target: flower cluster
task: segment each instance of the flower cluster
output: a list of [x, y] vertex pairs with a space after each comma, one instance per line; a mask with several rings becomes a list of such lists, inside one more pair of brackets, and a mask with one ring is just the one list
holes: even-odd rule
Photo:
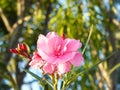
[[48, 74], [52, 74], [56, 73], [60, 75], [64, 74], [70, 71], [72, 65], [77, 66], [81, 66], [82, 61], [83, 63], [83, 58], [81, 53], [78, 50], [82, 45], [79, 40], [72, 39], [68, 38], [66, 38], [64, 34], [62, 35], [64, 36], [60, 37], [54, 32], [50, 32], [45, 36], [41, 34], [39, 35], [37, 43], [37, 51], [33, 53], [32, 59], [30, 56], [28, 52], [27, 47], [25, 44], [18, 44], [17, 48], [13, 49], [10, 49], [10, 52], [21, 55], [25, 57], [30, 59], [31, 60], [29, 64], [31, 67], [36, 68], [41, 68], [43, 72], [43, 73]]
[[42, 69], [44, 73], [50, 74], [57, 73], [60, 75], [61, 75], [70, 71], [71, 69], [71, 65], [78, 66], [80, 66], [83, 61], [83, 59], [82, 55], [78, 50], [82, 45], [79, 40], [72, 39], [64, 37], [66, 36], [64, 35], [61, 37], [60, 37], [54, 32], [50, 32], [45, 36], [41, 34], [39, 35], [37, 43], [37, 50], [34, 54], [30, 63], [28, 64], [32, 67], [36, 68], [40, 68]]

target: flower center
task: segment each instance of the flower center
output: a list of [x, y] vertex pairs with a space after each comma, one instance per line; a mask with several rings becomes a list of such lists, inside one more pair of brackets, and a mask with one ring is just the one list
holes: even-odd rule
[[58, 45], [58, 46], [55, 51], [55, 56], [59, 57], [61, 54], [61, 45]]

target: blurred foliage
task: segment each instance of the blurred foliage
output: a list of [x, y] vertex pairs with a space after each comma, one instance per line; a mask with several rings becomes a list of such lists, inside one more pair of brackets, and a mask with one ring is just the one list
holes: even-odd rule
[[[88, 90], [107, 90], [104, 88], [108, 88], [108, 90], [115, 90], [116, 89], [118, 84], [120, 84], [120, 71], [119, 66], [109, 75], [110, 70], [114, 68], [119, 62], [120, 64], [120, 15], [119, 17], [120, 11], [119, 12], [120, 1], [118, 0], [64, 0], [14, 0], [16, 1], [10, 0], [1, 0], [0, 3], [0, 8], [2, 9], [2, 13], [0, 10], [0, 90], [8, 90], [11, 88], [13, 88], [17, 90], [16, 88], [21, 88], [24, 83], [24, 79], [26, 76], [25, 72], [20, 68], [23, 68], [29, 69], [28, 65], [28, 61], [23, 58], [24, 57], [19, 57], [19, 59], [17, 55], [10, 55], [8, 52], [9, 48], [15, 47], [17, 45], [15, 41], [13, 44], [12, 42], [12, 38], [17, 39], [17, 42], [22, 43], [26, 43], [30, 47], [30, 51], [31, 56], [32, 54], [36, 49], [36, 42], [38, 37], [40, 33], [42, 34], [46, 34], [50, 31], [54, 31], [61, 35], [64, 33], [66, 34], [66, 37], [71, 38], [79, 39], [82, 43], [82, 49], [79, 51], [82, 51], [86, 43], [90, 30], [90, 28], [93, 24], [93, 31], [88, 45], [84, 54], [84, 62], [82, 67], [78, 68], [73, 68], [74, 72], [74, 73], [78, 73], [82, 72], [82, 70], [90, 68], [100, 61], [105, 60], [107, 56], [108, 57], [106, 62], [103, 63], [90, 72], [86, 74], [81, 74], [78, 79], [74, 80], [67, 88], [70, 88], [74, 90]], [[7, 19], [11, 27], [12, 27], [16, 24], [17, 24], [17, 28], [13, 28], [13, 32], [11, 33], [8, 31], [3, 18], [1, 17], [4, 12], [5, 17], [7, 17]], [[26, 19], [19, 24], [18, 21], [20, 17], [24, 18], [30, 16], [30, 19]], [[4, 55], [7, 54], [11, 57], [6, 61], [5, 58], [8, 58]], [[17, 37], [14, 35], [19, 28], [18, 34]], [[24, 1], [23, 6], [18, 7], [19, 3], [21, 6]], [[20, 9], [21, 15], [21, 16], [18, 15], [19, 11]], [[22, 67], [20, 63], [24, 63]], [[22, 32], [23, 33], [19, 34], [21, 30]], [[47, 84], [45, 88], [48, 88]], [[24, 12], [21, 11], [23, 8]], [[114, 56], [112, 53], [114, 53], [115, 52]], [[11, 44], [12, 43], [12, 46], [10, 46]], [[16, 87], [13, 86], [16, 85]], [[109, 86], [110, 83], [110, 88]]]

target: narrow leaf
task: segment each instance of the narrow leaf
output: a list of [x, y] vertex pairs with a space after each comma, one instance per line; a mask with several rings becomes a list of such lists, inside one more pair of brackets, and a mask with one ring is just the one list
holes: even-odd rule
[[24, 69], [25, 72], [30, 74], [31, 75], [35, 78], [42, 83], [46, 84], [47, 83], [48, 84], [53, 88], [52, 84], [47, 80], [44, 78], [42, 78], [30, 71], [26, 69]]
[[93, 28], [93, 24], [90, 28], [90, 32], [86, 43], [84, 48], [82, 52], [83, 55], [85, 51], [89, 41], [92, 34]]
[[43, 79], [37, 75], [30, 71], [26, 69], [23, 70], [27, 73], [28, 73], [38, 80], [41, 81], [43, 81]]
[[117, 53], [117, 51], [114, 52], [103, 60], [102, 60], [90, 68], [88, 69], [86, 69], [74, 76], [70, 79], [68, 80], [71, 80], [67, 82], [67, 85], [69, 85], [73, 80], [78, 79], [76, 78], [82, 74], [85, 74], [91, 71], [96, 69], [98, 66], [100, 64], [106, 61], [111, 57]]

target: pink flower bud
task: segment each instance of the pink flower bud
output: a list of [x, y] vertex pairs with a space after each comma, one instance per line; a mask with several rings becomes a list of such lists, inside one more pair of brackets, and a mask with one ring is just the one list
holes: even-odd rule
[[63, 40], [66, 38], [65, 34], [63, 32], [62, 36]]
[[21, 48], [22, 50], [26, 50], [27, 52], [27, 48], [25, 44], [21, 44]]
[[21, 55], [25, 57], [30, 59], [31, 61], [31, 58], [28, 52], [27, 48], [25, 44], [19, 44], [18, 43], [17, 48], [13, 49], [10, 49], [10, 52]]
[[14, 53], [18, 53], [19, 52], [15, 49], [10, 49], [10, 52]]

